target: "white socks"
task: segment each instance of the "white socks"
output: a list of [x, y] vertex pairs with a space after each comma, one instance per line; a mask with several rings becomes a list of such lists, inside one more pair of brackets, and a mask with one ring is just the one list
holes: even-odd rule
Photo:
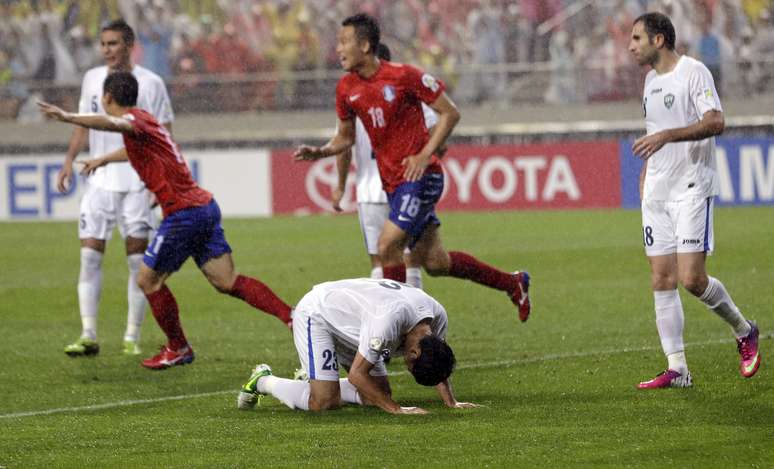
[[291, 409], [309, 410], [310, 384], [306, 381], [286, 379], [270, 375], [259, 379], [255, 386], [258, 392], [264, 394], [270, 394], [282, 402]]
[[375, 279], [382, 279], [383, 277], [383, 270], [381, 266], [378, 266], [373, 268], [370, 274], [370, 278]]
[[[309, 410], [309, 401], [311, 388], [308, 381], [292, 380], [270, 375], [260, 378], [256, 384], [256, 388], [259, 393], [272, 395], [291, 409]], [[356, 388], [345, 378], [339, 380], [341, 392], [341, 400], [346, 403], [363, 405]]]
[[127, 290], [128, 309], [127, 318], [127, 326], [124, 338], [125, 341], [139, 342], [141, 325], [145, 316], [146, 307], [147, 301], [144, 294], [137, 284], [137, 276], [143, 258], [143, 254], [133, 254], [127, 256], [127, 263], [129, 270], [129, 276]]
[[656, 323], [660, 338], [663, 351], [669, 362], [669, 368], [682, 373], [687, 372], [687, 365], [685, 359], [683, 338], [684, 318], [684, 314], [679, 294], [677, 289], [673, 290], [653, 291], [654, 297], [656, 317]]
[[356, 387], [349, 382], [347, 378], [343, 378], [339, 380], [340, 388], [340, 393], [342, 402], [347, 403], [354, 404], [363, 405], [362, 401]]
[[737, 338], [746, 336], [751, 332], [751, 327], [734, 303], [724, 286], [719, 280], [710, 276], [708, 285], [704, 293], [698, 298], [710, 309], [730, 325]]
[[414, 287], [421, 289], [423, 288], [422, 279], [421, 268], [417, 267], [406, 267], [406, 283]]
[[77, 288], [79, 301], [80, 314], [82, 322], [82, 332], [81, 337], [96, 340], [97, 334], [97, 320], [98, 306], [101, 293], [102, 279], [102, 272], [101, 267], [103, 254], [93, 249], [86, 247], [81, 247], [81, 255], [79, 279]]

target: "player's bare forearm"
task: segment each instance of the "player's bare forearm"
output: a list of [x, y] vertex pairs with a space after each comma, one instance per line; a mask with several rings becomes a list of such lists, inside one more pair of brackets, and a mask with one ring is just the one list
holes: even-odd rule
[[321, 147], [316, 147], [305, 145], [300, 145], [293, 154], [293, 158], [297, 161], [312, 161], [339, 154], [351, 148], [355, 141], [355, 129], [354, 118], [347, 120], [338, 120], [337, 132], [331, 140]]
[[456, 106], [444, 92], [430, 107], [438, 114], [438, 121], [430, 133], [430, 138], [420, 153], [420, 155], [431, 155], [438, 152], [445, 147], [445, 142], [459, 121], [461, 116]]
[[104, 163], [117, 162], [123, 162], [129, 160], [127, 151], [125, 147], [119, 149], [104, 155], [101, 158]]
[[130, 132], [134, 129], [128, 120], [111, 116], [94, 114], [79, 114], [67, 112], [56, 106], [45, 102], [37, 102], [41, 112], [48, 117], [63, 122], [70, 123], [91, 129], [116, 132]]
[[701, 140], [722, 134], [725, 127], [723, 113], [719, 111], [713, 110], [705, 113], [700, 121], [687, 127], [672, 129], [666, 131], [669, 137], [669, 142], [691, 141]]
[[383, 383], [379, 383], [375, 378], [369, 374], [374, 365], [369, 362], [358, 352], [356, 355], [348, 374], [348, 378], [351, 384], [356, 387], [363, 401], [380, 408], [391, 413], [401, 413], [401, 406], [394, 401], [386, 391]]
[[380, 408], [390, 413], [396, 413], [400, 411], [400, 405], [394, 401], [373, 379], [370, 375], [366, 373], [355, 372], [351, 369], [348, 378], [350, 383], [354, 385], [360, 394], [363, 401]]
[[475, 408], [480, 406], [476, 404], [467, 402], [459, 402], [454, 396], [450, 382], [447, 378], [436, 386], [436, 390], [437, 390], [441, 399], [447, 407], [454, 408]]
[[71, 136], [65, 158], [65, 164], [71, 164], [77, 156], [79, 154], [85, 149], [88, 138], [88, 129], [81, 127], [75, 127]]
[[352, 150], [351, 148], [341, 153], [336, 156], [337, 160], [338, 188], [343, 191], [345, 189], [352, 157]]
[[639, 138], [634, 143], [632, 150], [635, 155], [645, 160], [649, 158], [666, 144], [671, 143], [685, 141], [696, 141], [701, 140], [721, 134], [724, 129], [724, 120], [722, 112], [714, 110], [705, 113], [700, 121], [696, 123], [686, 127], [665, 130]]

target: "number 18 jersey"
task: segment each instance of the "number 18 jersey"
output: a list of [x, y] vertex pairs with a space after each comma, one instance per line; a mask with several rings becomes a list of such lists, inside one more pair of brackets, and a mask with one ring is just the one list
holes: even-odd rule
[[[381, 60], [379, 67], [375, 74], [368, 78], [364, 78], [353, 72], [345, 75], [339, 80], [336, 93], [336, 109], [340, 120], [360, 119], [373, 147], [384, 189], [389, 193], [404, 181], [403, 174], [405, 167], [401, 164], [405, 158], [419, 153], [429, 139], [429, 134], [425, 125], [421, 102], [432, 104], [445, 90], [444, 83], [415, 67]], [[437, 158], [433, 156], [426, 172], [441, 173], [442, 169]]]

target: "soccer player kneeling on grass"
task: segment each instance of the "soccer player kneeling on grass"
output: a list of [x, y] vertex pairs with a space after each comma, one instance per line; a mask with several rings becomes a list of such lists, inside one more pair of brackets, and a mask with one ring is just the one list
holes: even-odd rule
[[[419, 385], [435, 386], [444, 403], [451, 408], [472, 408], [478, 405], [456, 401], [449, 380], [455, 364], [454, 354], [446, 343], [447, 315], [442, 305], [421, 290], [392, 280], [368, 279], [354, 279], [328, 282], [317, 285], [303, 297], [294, 310], [293, 319], [294, 340], [303, 371], [309, 379], [302, 381], [275, 377], [267, 364], [258, 365], [238, 395], [238, 407], [245, 410], [254, 407], [260, 396], [270, 394], [291, 408], [318, 411], [338, 408], [344, 403], [377, 406], [393, 414], [426, 414], [426, 410], [416, 407], [403, 407], [393, 400], [385, 366], [391, 357], [404, 356], [407, 367]], [[348, 377], [340, 379], [339, 365], [348, 370]]]
[[164, 218], [155, 237], [145, 253], [137, 281], [150, 305], [155, 318], [169, 340], [158, 355], [143, 361], [142, 366], [153, 369], [161, 369], [193, 362], [194, 355], [180, 324], [177, 302], [165, 282], [170, 275], [179, 269], [189, 257], [193, 258], [210, 283], [219, 291], [241, 299], [256, 308], [275, 316], [290, 326], [291, 308], [275, 295], [271, 289], [256, 279], [238, 274], [234, 268], [230, 247], [225, 239], [219, 207], [211, 193], [197, 186], [182, 156], [167, 130], [148, 113], [136, 107], [138, 88], [137, 79], [129, 72], [113, 72], [104, 80], [102, 103], [108, 115], [86, 114], [72, 114], [47, 103], [39, 103], [41, 111], [50, 118], [88, 128], [122, 133], [126, 151], [112, 153], [105, 157], [89, 160], [84, 163], [83, 173], [89, 174], [102, 165], [115, 161], [129, 161], [149, 190], [153, 192], [162, 208]]

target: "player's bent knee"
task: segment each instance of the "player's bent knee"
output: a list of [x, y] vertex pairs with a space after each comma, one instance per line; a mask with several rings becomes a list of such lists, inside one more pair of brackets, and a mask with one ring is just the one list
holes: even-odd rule
[[332, 397], [320, 397], [310, 396], [309, 403], [309, 410], [317, 412], [321, 411], [332, 410], [340, 408], [341, 406], [340, 398], [338, 396]]
[[707, 288], [708, 282], [708, 278], [698, 275], [692, 275], [681, 278], [681, 283], [685, 289], [695, 296], [701, 296]]

